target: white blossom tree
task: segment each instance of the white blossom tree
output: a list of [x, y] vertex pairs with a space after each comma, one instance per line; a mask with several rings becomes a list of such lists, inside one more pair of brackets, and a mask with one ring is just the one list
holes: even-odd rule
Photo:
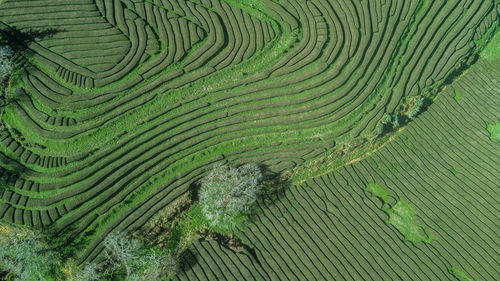
[[204, 177], [201, 183], [200, 198], [200, 204], [202, 212], [208, 221], [210, 225], [225, 230], [229, 230], [237, 226], [241, 222], [251, 209], [252, 205], [256, 202], [258, 194], [260, 190], [259, 184], [262, 179], [262, 174], [258, 166], [254, 164], [246, 164], [237, 168], [226, 165], [217, 164], [208, 175]]

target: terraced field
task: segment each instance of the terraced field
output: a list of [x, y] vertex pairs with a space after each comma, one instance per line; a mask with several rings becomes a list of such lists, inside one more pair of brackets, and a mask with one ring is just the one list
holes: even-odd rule
[[[405, 129], [396, 139], [366, 159], [325, 175], [312, 179], [292, 188], [270, 206], [261, 206], [261, 212], [247, 230], [239, 234], [250, 250], [236, 253], [211, 241], [200, 241], [186, 253], [183, 271], [178, 276], [178, 280], [456, 280], [457, 270], [473, 280], [500, 280], [500, 226], [498, 222], [500, 193], [500, 142], [490, 139], [487, 125], [500, 121], [500, 58], [493, 62], [481, 60], [457, 81], [440, 94], [436, 102]], [[390, 222], [387, 212], [381, 209], [395, 206], [397, 202], [407, 202], [415, 212], [414, 222], [419, 228], [418, 233], [426, 238], [431, 237], [430, 241], [406, 240], [400, 228]], [[369, 185], [376, 183], [383, 191], [372, 190]], [[457, 92], [464, 93], [458, 102], [455, 98]]]
[[[0, 217], [2, 221], [44, 229], [82, 246], [79, 256], [81, 262], [95, 259], [102, 250], [102, 240], [110, 231], [134, 229], [142, 225], [158, 211], [188, 192], [192, 183], [200, 179], [213, 163], [223, 159], [236, 163], [257, 162], [267, 165], [273, 172], [282, 172], [358, 139], [373, 137], [376, 125], [384, 113], [396, 113], [408, 98], [434, 91], [482, 45], [498, 26], [498, 1], [325, 1], [155, 0], [151, 1], [131, 0], [5, 0], [0, 2], [0, 30], [15, 29], [28, 34], [31, 30], [50, 31], [50, 36], [36, 39], [29, 44], [19, 82], [9, 94], [10, 103], [2, 108], [2, 121], [7, 129], [0, 132]], [[469, 256], [480, 260], [482, 253], [493, 255], [498, 249], [477, 249], [459, 234], [441, 232], [448, 223], [467, 224], [488, 216], [479, 211], [470, 216], [456, 217], [454, 211], [443, 208], [436, 216], [450, 216], [458, 220], [427, 225], [436, 241], [413, 248], [400, 241], [397, 232], [382, 223], [383, 212], [375, 199], [365, 196], [361, 184], [371, 180], [372, 172], [352, 174], [353, 169], [363, 169], [359, 163], [333, 175], [341, 182], [323, 177], [294, 189], [278, 202], [273, 213], [263, 208], [262, 222], [252, 226], [247, 238], [258, 250], [258, 261], [247, 255], [236, 255], [204, 241], [195, 248], [204, 260], [178, 277], [202, 279], [222, 275], [229, 279], [238, 274], [257, 279], [302, 279], [307, 276], [345, 279], [398, 277], [414, 279], [417, 273], [430, 278], [450, 278], [449, 265], [462, 269], [475, 279], [498, 277], [494, 258], [469, 269], [464, 262]], [[456, 121], [486, 134], [486, 127], [473, 123], [496, 116], [495, 103], [483, 104], [481, 99], [499, 101], [483, 92], [477, 98], [467, 86], [460, 101], [468, 105], [473, 100], [486, 109], [471, 120], [462, 118]], [[460, 131], [451, 142], [454, 146], [484, 154], [490, 161], [478, 166], [487, 171], [495, 171], [494, 144], [488, 142], [487, 149], [455, 141], [470, 135]], [[473, 199], [490, 204], [498, 202], [485, 195], [495, 192], [495, 173], [481, 174], [477, 181], [489, 189], [478, 198], [461, 191], [464, 197], [454, 196], [457, 205]], [[384, 181], [375, 181], [393, 196], [414, 194], [396, 188], [388, 179], [399, 177], [395, 174]], [[422, 197], [407, 199], [418, 214], [429, 215]], [[466, 235], [495, 238], [495, 233], [483, 228], [478, 233], [472, 228]], [[379, 234], [390, 242], [382, 247], [368, 242]], [[393, 272], [384, 273], [373, 262], [387, 263], [394, 266]], [[409, 172], [408, 177], [416, 175], [417, 171], [405, 171], [402, 166], [389, 168], [391, 173]], [[329, 204], [318, 199], [327, 190], [334, 199]], [[454, 241], [461, 246], [442, 254], [441, 249]], [[417, 158], [415, 162], [442, 163], [432, 158]], [[464, 177], [467, 185], [449, 187], [467, 189], [475, 181]], [[442, 202], [445, 193], [431, 194], [438, 196], [428, 202]], [[361, 253], [351, 253], [345, 248], [350, 242]], [[474, 155], [464, 154], [460, 161], [473, 161]], [[457, 178], [466, 170], [456, 163]], [[491, 231], [499, 226], [485, 219]], [[219, 258], [228, 262], [223, 265], [213, 265]], [[413, 271], [408, 270], [396, 257], [400, 257]], [[316, 201], [304, 201], [301, 196], [308, 196]], [[458, 240], [445, 241], [446, 234]], [[484, 205], [484, 212], [496, 210]], [[374, 227], [361, 231], [366, 223]]]

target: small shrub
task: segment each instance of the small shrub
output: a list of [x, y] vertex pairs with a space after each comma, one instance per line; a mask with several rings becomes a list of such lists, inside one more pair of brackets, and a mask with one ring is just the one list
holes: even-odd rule
[[230, 232], [242, 222], [251, 210], [252, 205], [256, 202], [258, 194], [260, 190], [259, 184], [262, 179], [262, 174], [257, 165], [249, 164], [236, 168], [219, 164], [214, 166], [213, 170], [203, 179], [200, 192], [200, 202], [201, 210], [210, 225], [223, 232]]
[[377, 135], [379, 135], [379, 136], [384, 134], [385, 130], [385, 127], [383, 123], [378, 123], [376, 127]]
[[423, 97], [419, 97], [416, 102], [413, 106], [408, 113], [408, 118], [410, 119], [414, 119], [421, 111], [424, 105], [425, 100]]
[[389, 114], [387, 113], [383, 115], [376, 127], [376, 129], [377, 135], [381, 136], [385, 134], [387, 132], [398, 129], [400, 126], [400, 118], [399, 114]]
[[384, 124], [389, 124], [391, 122], [392, 118], [393, 117], [389, 114], [388, 113], [384, 114], [381, 120], [381, 123]]
[[398, 114], [394, 114], [396, 115], [393, 115], [392, 120], [392, 128], [395, 129], [399, 128], [400, 126], [400, 119]]

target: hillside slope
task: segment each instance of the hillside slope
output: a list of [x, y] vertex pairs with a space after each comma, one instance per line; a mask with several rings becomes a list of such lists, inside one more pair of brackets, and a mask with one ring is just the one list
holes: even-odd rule
[[[500, 124], [500, 54], [497, 46], [496, 59], [488, 60], [482, 58], [440, 94], [435, 102], [390, 143], [369, 157], [331, 173], [309, 180], [299, 186], [293, 186], [269, 207], [261, 206], [261, 212], [240, 236], [248, 247], [246, 251], [236, 253], [212, 241], [199, 241], [184, 256], [185, 265], [177, 280], [457, 280], [454, 275], [464, 274], [473, 280], [500, 280], [500, 226], [498, 222], [500, 215], [500, 141], [490, 138], [489, 124]], [[405, 233], [404, 224], [398, 224], [397, 219], [404, 221], [404, 211], [390, 218], [388, 210], [397, 202], [406, 202], [416, 214], [408, 227], [416, 227], [416, 233]], [[377, 184], [380, 189], [371, 189], [372, 184]]]
[[9, 103], [2, 107], [2, 121], [7, 129], [0, 131], [0, 219], [5, 222], [44, 229], [82, 249], [77, 252], [80, 261], [91, 261], [103, 250], [102, 241], [110, 231], [132, 230], [142, 225], [158, 211], [188, 192], [191, 184], [201, 178], [214, 162], [225, 159], [235, 163], [256, 162], [266, 164], [273, 172], [281, 172], [355, 140], [374, 136], [376, 124], [385, 113], [395, 113], [408, 98], [435, 90], [481, 46], [498, 24], [496, 1], [405, 1], [363, 1], [289, 0], [285, 1], [195, 0], [190, 1], [166, 0], [71, 0], [3, 0], [0, 5], [0, 28], [24, 53], [23, 71], [7, 96]]

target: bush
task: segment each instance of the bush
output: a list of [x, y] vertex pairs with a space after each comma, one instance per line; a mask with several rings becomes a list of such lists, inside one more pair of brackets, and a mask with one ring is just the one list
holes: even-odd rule
[[382, 123], [378, 123], [376, 127], [377, 135], [383, 135], [385, 131], [385, 125]]
[[4, 83], [10, 76], [12, 73], [14, 67], [13, 58], [13, 50], [8, 46], [0, 46], [0, 84]]
[[77, 270], [75, 275], [68, 278], [69, 281], [99, 281], [103, 279], [100, 275], [100, 270], [97, 264], [95, 263], [87, 263], [81, 268]]
[[423, 97], [419, 97], [414, 105], [408, 113], [408, 118], [411, 119], [412, 119], [418, 115], [422, 109], [424, 105], [425, 100]]
[[377, 122], [376, 129], [377, 135], [381, 136], [385, 134], [387, 132], [398, 129], [400, 126], [400, 118], [399, 114], [391, 114], [385, 113], [380, 120], [378, 124]]
[[42, 280], [55, 280], [58, 272], [59, 262], [56, 253], [49, 249], [48, 245], [44, 242], [40, 234], [25, 228], [18, 228], [7, 226], [0, 226], [0, 268], [9, 272], [17, 280], [29, 281]]
[[126, 274], [125, 280], [136, 281], [159, 280], [160, 276], [166, 276], [174, 273], [177, 267], [177, 257], [169, 253], [159, 253], [147, 248], [141, 241], [135, 238], [127, 236], [124, 232], [114, 232], [107, 235], [104, 241], [106, 259], [102, 267], [104, 268], [103, 273], [105, 275], [111, 276], [122, 273]]
[[400, 115], [396, 114], [394, 116], [393, 114], [392, 127], [394, 129], [396, 129], [400, 127], [400, 121], [399, 116]]
[[386, 113], [385, 113], [382, 118], [381, 121], [382, 124], [389, 124], [391, 122], [392, 118], [392, 116], [390, 114]]
[[253, 164], [247, 164], [237, 168], [219, 164], [214, 166], [213, 170], [202, 180], [200, 194], [200, 205], [203, 214], [211, 226], [223, 231], [229, 232], [239, 225], [243, 221], [250, 211], [252, 206], [257, 201], [257, 196], [260, 190], [259, 184], [262, 179], [262, 174], [259, 168]]

